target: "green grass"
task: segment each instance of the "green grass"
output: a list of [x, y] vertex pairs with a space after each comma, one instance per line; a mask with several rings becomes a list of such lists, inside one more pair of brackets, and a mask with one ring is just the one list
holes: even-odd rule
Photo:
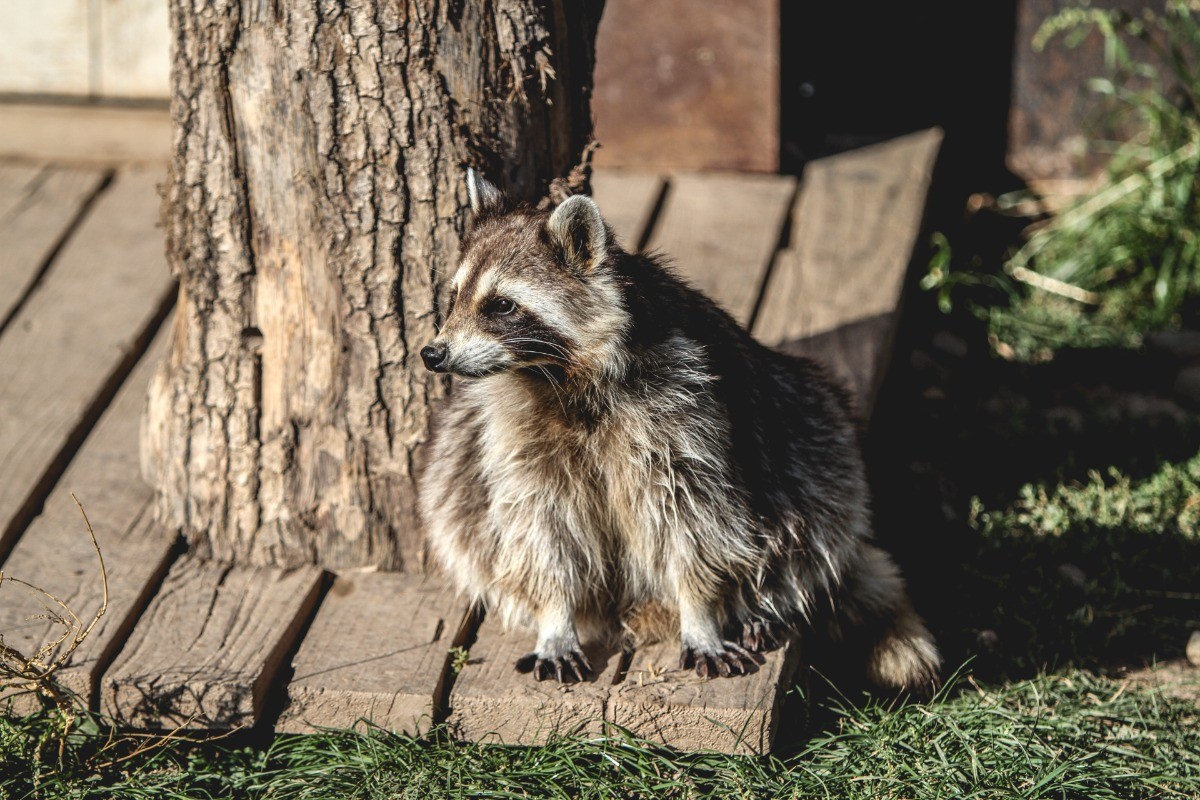
[[975, 500], [969, 522], [980, 543], [965, 570], [964, 615], [988, 622], [1001, 644], [1000, 674], [1070, 666], [1099, 668], [1152, 656], [1179, 656], [1200, 614], [1200, 455], [1181, 463], [1165, 463], [1148, 476], [1137, 481], [1118, 471], [1092, 472], [1084, 482], [1028, 484], [1020, 489], [1016, 500], [1004, 507], [987, 510]]
[[52, 738], [38, 742], [50, 720], [0, 721], [0, 795], [5, 797], [124, 798], [420, 798], [494, 797], [603, 798], [775, 797], [832, 798], [1107, 798], [1200, 797], [1200, 720], [1194, 705], [1081, 672], [1041, 677], [995, 690], [964, 684], [928, 704], [843, 706], [835, 710], [831, 723], [804, 743], [801, 749], [780, 759], [680, 754], [656, 749], [622, 736], [592, 741], [560, 741], [539, 749], [457, 744], [438, 734], [421, 741], [372, 729], [279, 737], [265, 749], [174, 744], [102, 768], [101, 763], [127, 755], [132, 743], [120, 743], [97, 755], [104, 738], [98, 734], [76, 734], [60, 757]]

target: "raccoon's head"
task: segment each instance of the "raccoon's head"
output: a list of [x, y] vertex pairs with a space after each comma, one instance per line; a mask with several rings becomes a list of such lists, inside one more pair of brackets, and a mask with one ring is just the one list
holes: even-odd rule
[[469, 169], [467, 184], [474, 219], [463, 241], [459, 265], [450, 285], [448, 312], [438, 338], [420, 351], [427, 369], [470, 377], [481, 377], [519, 369], [546, 377], [596, 375], [618, 367], [621, 339], [630, 322], [610, 259], [618, 251], [594, 201], [585, 196], [572, 196], [551, 213], [513, 207], [496, 187]]

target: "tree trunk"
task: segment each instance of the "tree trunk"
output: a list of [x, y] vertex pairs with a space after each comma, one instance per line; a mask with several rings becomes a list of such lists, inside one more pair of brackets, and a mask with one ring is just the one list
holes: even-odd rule
[[[433, 403], [445, 389], [420, 367], [417, 351], [434, 336], [441, 284], [453, 263], [468, 203], [463, 169], [472, 164], [516, 196], [535, 201], [579, 163], [591, 131], [589, 102], [595, 30], [603, 0], [359, 0], [170, 0], [174, 41], [173, 87], [174, 155], [164, 208], [169, 262], [181, 285], [170, 352], [151, 388], [143, 436], [144, 470], [158, 491], [160, 518], [185, 532], [194, 549], [219, 559], [252, 564], [418, 569], [424, 557], [414, 507], [414, 475]], [[586, 166], [572, 180], [586, 183]]]

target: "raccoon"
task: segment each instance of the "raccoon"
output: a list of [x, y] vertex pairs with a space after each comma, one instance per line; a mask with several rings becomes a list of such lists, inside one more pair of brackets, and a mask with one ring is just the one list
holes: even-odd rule
[[427, 369], [457, 377], [449, 401], [438, 412], [418, 495], [432, 555], [459, 588], [509, 624], [534, 624], [537, 649], [516, 663], [538, 680], [583, 681], [592, 669], [581, 648], [581, 635], [622, 639], [662, 635], [664, 618], [681, 643], [680, 667], [711, 678], [754, 671], [763, 651], [816, 624], [873, 631], [867, 673], [882, 686], [923, 690], [936, 680], [940, 659], [932, 637], [910, 604], [901, 575], [890, 557], [872, 543], [868, 490], [848, 397], [816, 362], [779, 353], [758, 343], [716, 304], [675, 276], [660, 258], [623, 251], [591, 198], [573, 195], [551, 212], [513, 205], [496, 187], [469, 170], [468, 189], [473, 216], [449, 290], [448, 311], [438, 337], [420, 353]]

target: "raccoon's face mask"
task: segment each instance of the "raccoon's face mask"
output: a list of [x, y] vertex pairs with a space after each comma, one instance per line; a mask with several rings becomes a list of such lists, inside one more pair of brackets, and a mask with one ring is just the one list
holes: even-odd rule
[[468, 377], [481, 377], [518, 369], [553, 379], [602, 367], [616, 340], [629, 324], [622, 298], [606, 262], [610, 255], [610, 234], [595, 203], [586, 196], [572, 196], [551, 213], [513, 208], [495, 186], [469, 170], [467, 183], [474, 219], [463, 245], [459, 266], [451, 283], [447, 315], [438, 337], [420, 352], [426, 369]]

